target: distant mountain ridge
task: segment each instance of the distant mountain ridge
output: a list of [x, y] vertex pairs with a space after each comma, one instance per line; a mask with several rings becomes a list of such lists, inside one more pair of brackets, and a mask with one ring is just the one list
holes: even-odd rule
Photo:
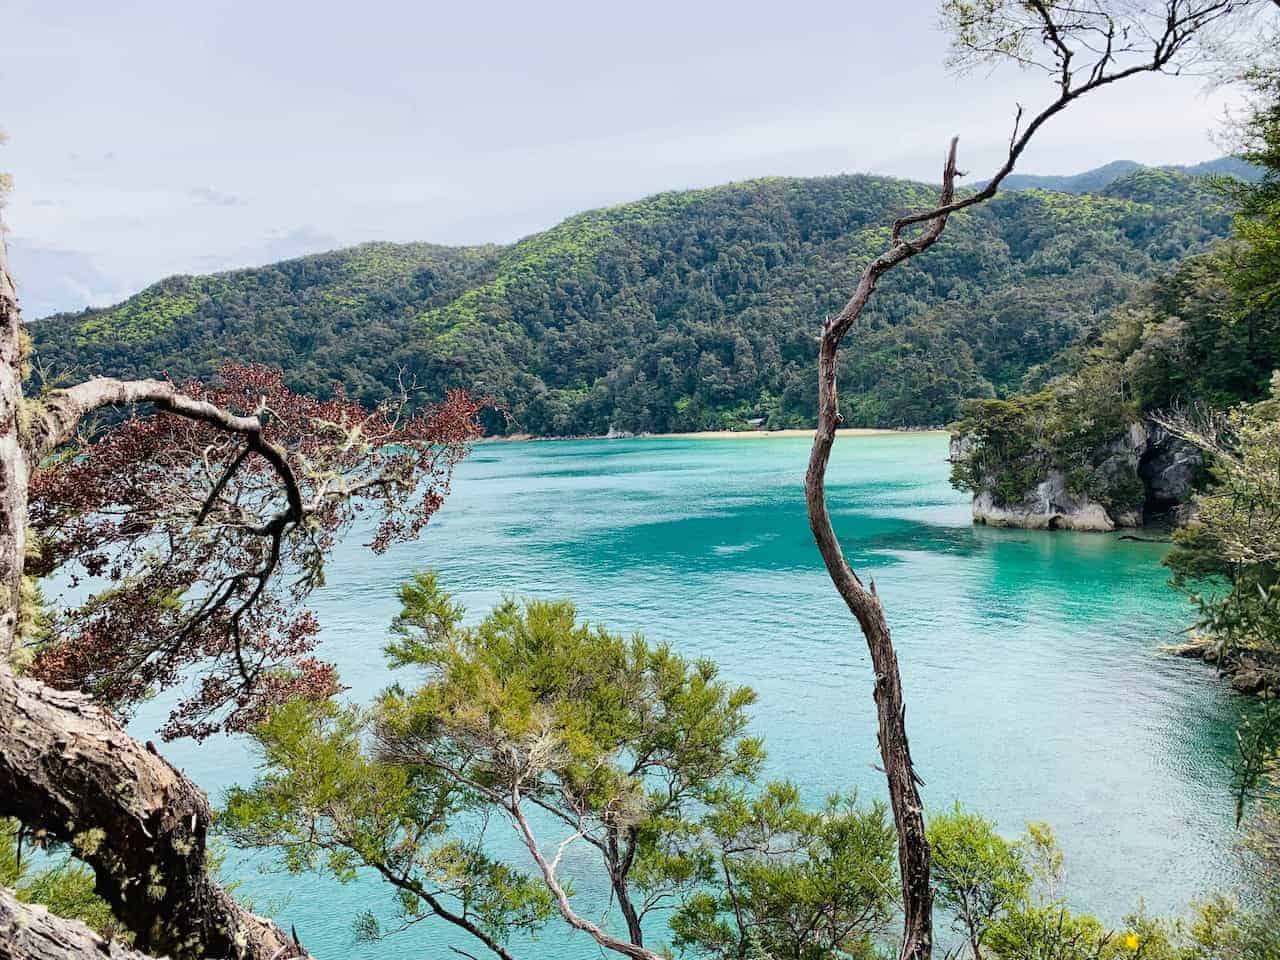
[[[807, 179], [772, 178], [667, 194], [580, 214], [512, 245], [456, 248], [424, 244], [371, 244], [220, 275], [170, 278], [109, 309], [60, 315], [31, 325], [43, 370], [208, 378], [227, 357], [280, 365], [293, 387], [324, 395], [337, 383], [367, 403], [384, 398], [404, 371], [431, 396], [457, 385], [496, 397], [506, 408], [489, 429], [561, 435], [735, 427], [762, 417], [771, 426], [810, 424], [814, 405], [814, 341], [823, 316], [840, 307], [862, 262], [881, 248], [894, 215], [935, 202], [937, 186], [881, 177], [844, 176]], [[1143, 167], [1082, 195], [1033, 189], [1012, 191], [953, 219], [944, 242], [888, 279], [850, 341], [841, 369], [843, 411], [850, 425], [938, 425], [955, 418], [963, 397], [1002, 395], [1018, 388], [1025, 373], [1098, 326], [1104, 314], [1158, 274], [1226, 234], [1231, 215], [1199, 180], [1178, 171]]]
[[1192, 177], [1215, 176], [1228, 176], [1252, 182], [1262, 177], [1262, 169], [1244, 161], [1228, 156], [1191, 165], [1167, 165], [1152, 167], [1128, 160], [1113, 161], [1102, 166], [1074, 175], [1011, 174], [1002, 184], [1003, 189], [1045, 189], [1076, 194], [1100, 191], [1121, 178], [1143, 169], [1158, 169], [1176, 172]]

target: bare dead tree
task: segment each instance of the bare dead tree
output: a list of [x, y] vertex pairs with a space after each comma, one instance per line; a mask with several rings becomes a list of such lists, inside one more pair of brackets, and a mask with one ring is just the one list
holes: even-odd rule
[[1263, 0], [1166, 0], [1162, 3], [1119, 4], [1093, 0], [943, 0], [943, 18], [953, 37], [951, 65], [960, 69], [1010, 62], [1048, 75], [1058, 91], [1056, 97], [1027, 122], [1019, 105], [1004, 162], [982, 188], [957, 198], [957, 139], [952, 139], [944, 162], [939, 203], [931, 209], [905, 214], [893, 222], [887, 247], [864, 268], [854, 291], [842, 309], [823, 323], [818, 362], [819, 411], [805, 482], [810, 527], [833, 584], [856, 619], [867, 644], [874, 669], [879, 748], [898, 835], [904, 923], [901, 960], [929, 960], [933, 944], [930, 855], [918, 785], [922, 783], [913, 766], [906, 728], [906, 703], [897, 658], [882, 605], [873, 582], [868, 587], [846, 561], [831, 520], [826, 493], [826, 473], [837, 429], [842, 424], [837, 387], [838, 350], [855, 327], [885, 273], [928, 250], [941, 237], [950, 216], [994, 197], [1041, 126], [1078, 99], [1094, 91], [1141, 74], [1183, 72], [1202, 58], [1200, 43], [1218, 29], [1229, 29], [1240, 15], [1255, 10]]

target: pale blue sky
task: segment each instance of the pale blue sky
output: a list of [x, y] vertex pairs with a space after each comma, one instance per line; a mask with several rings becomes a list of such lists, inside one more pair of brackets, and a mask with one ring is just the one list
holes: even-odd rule
[[[12, 137], [0, 164], [13, 172], [17, 188], [6, 214], [17, 277], [31, 314], [114, 300], [165, 275], [246, 265], [373, 239], [464, 243], [513, 240], [586, 208], [657, 192], [758, 176], [871, 172], [934, 179], [947, 137], [961, 135], [962, 166], [980, 178], [999, 160], [1016, 100], [1033, 106], [1048, 95], [1043, 79], [1014, 71], [958, 79], [947, 75], [934, 3], [809, 0], [619, 4], [569, 1], [448, 3], [370, 0], [360, 2], [0, 0], [0, 124]], [[1143, 78], [1076, 106], [1047, 128], [1024, 160], [1023, 172], [1074, 172], [1119, 158], [1155, 163], [1194, 163], [1220, 154], [1208, 135], [1223, 111], [1223, 98], [1191, 79]]]

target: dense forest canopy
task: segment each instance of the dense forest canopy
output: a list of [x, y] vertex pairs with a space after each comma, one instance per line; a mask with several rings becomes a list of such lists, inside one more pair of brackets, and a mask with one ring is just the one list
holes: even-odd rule
[[[510, 246], [451, 248], [421, 244], [372, 244], [259, 268], [211, 276], [170, 278], [109, 309], [62, 315], [32, 324], [39, 374], [53, 382], [87, 370], [124, 376], [162, 371], [177, 380], [210, 377], [228, 357], [282, 367], [292, 389], [325, 396], [338, 384], [366, 404], [384, 400], [404, 374], [431, 398], [461, 384], [496, 398], [510, 416], [491, 418], [490, 431], [564, 435], [735, 427], [760, 417], [771, 427], [811, 425], [814, 408], [815, 321], [839, 307], [856, 265], [883, 242], [892, 216], [937, 200], [935, 186], [861, 175], [808, 179], [769, 178], [708, 189], [672, 193], [582, 214]], [[962, 398], [1004, 396], [1019, 388], [1026, 373], [1098, 326], [1101, 316], [1188, 255], [1227, 233], [1231, 216], [1204, 182], [1173, 169], [1139, 168], [1082, 194], [1036, 190], [1015, 191], [956, 218], [945, 246], [894, 275], [866, 314], [856, 347], [842, 358], [843, 412], [851, 425], [937, 426], [956, 418]]]

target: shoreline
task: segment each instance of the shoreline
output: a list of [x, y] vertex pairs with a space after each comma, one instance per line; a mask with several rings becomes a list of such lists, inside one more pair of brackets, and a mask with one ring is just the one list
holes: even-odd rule
[[[477, 443], [505, 443], [512, 442], [653, 439], [755, 439], [813, 437], [814, 428], [787, 428], [776, 430], [717, 430], [685, 432], [557, 436], [544, 436], [522, 433], [478, 438]], [[855, 428], [839, 428], [836, 436], [870, 436], [912, 434], [944, 434], [949, 432], [943, 428]]]
[[1245, 649], [1224, 651], [1214, 642], [1198, 637], [1194, 637], [1187, 642], [1162, 646], [1163, 651], [1174, 656], [1201, 661], [1216, 669], [1218, 678], [1224, 681], [1238, 694], [1263, 700], [1280, 698], [1280, 657], [1270, 651]]

